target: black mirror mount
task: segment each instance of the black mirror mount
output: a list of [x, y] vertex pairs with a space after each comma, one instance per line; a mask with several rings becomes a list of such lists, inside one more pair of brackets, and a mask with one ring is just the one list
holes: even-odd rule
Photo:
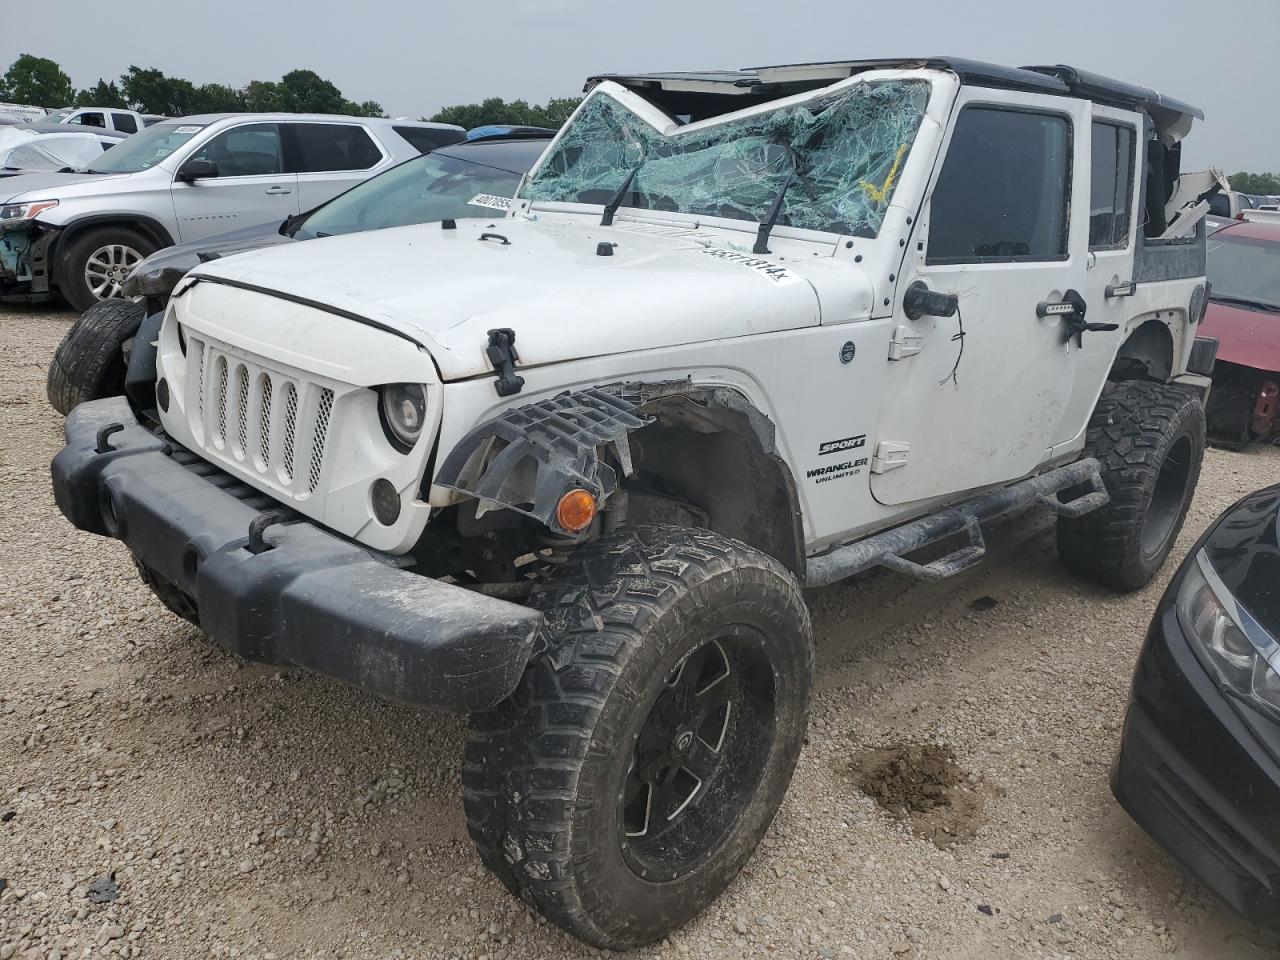
[[904, 312], [910, 320], [918, 320], [925, 316], [946, 317], [954, 316], [958, 308], [958, 295], [931, 291], [923, 281], [917, 280], [908, 287], [904, 295], [903, 304]]
[[203, 159], [191, 159], [182, 165], [177, 174], [177, 178], [180, 182], [191, 183], [199, 179], [217, 178], [219, 174], [217, 164], [212, 161]]

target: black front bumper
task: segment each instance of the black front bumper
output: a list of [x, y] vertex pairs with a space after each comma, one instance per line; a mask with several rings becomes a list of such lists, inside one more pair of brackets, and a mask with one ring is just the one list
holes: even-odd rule
[[465, 711], [489, 707], [511, 694], [521, 677], [542, 619], [540, 612], [408, 572], [393, 557], [377, 554], [291, 514], [265, 530], [263, 550], [250, 543], [249, 525], [277, 503], [140, 427], [124, 397], [80, 404], [65, 421], [66, 445], [52, 463], [54, 497], [64, 515], [79, 529], [122, 540], [143, 565], [178, 587], [198, 608], [200, 627], [215, 643], [248, 659], [304, 667], [399, 701]]
[[1180, 572], [1162, 602], [1139, 658], [1120, 751], [1112, 770], [1112, 791], [1129, 814], [1189, 871], [1251, 923], [1274, 933], [1280, 929], [1280, 726], [1248, 707], [1229, 699], [1202, 666], [1182, 633], [1173, 604], [1183, 576]]

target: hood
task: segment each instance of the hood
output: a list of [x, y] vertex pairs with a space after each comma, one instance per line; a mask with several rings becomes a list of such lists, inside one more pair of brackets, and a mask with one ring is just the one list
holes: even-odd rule
[[830, 303], [846, 317], [871, 314], [871, 283], [851, 266], [839, 268], [840, 280], [833, 278], [832, 247], [794, 240], [771, 240], [775, 256], [755, 257], [729, 245], [747, 234], [680, 225], [627, 221], [603, 228], [587, 217], [543, 217], [539, 220], [459, 221], [453, 230], [434, 223], [328, 238], [235, 256], [205, 264], [191, 274], [250, 285], [349, 312], [403, 333], [429, 349], [445, 381], [492, 373], [484, 352], [489, 329], [513, 328], [521, 367], [780, 331], [819, 324], [821, 317], [815, 281], [825, 277], [833, 293]]
[[108, 179], [116, 179], [129, 175], [125, 174], [98, 175], [63, 173], [32, 173], [0, 179], [0, 202], [10, 202], [26, 194], [25, 200], [58, 199], [84, 185]]
[[1207, 536], [1204, 546], [1211, 564], [1233, 596], [1273, 635], [1280, 636], [1280, 486], [1273, 486], [1245, 497], [1228, 510], [1216, 523]]
[[1219, 341], [1218, 360], [1271, 372], [1280, 370], [1280, 311], [1272, 312], [1236, 306], [1225, 302], [1211, 300], [1207, 307], [1204, 319], [1198, 331], [1198, 336], [1211, 337]]
[[142, 296], [168, 299], [174, 288], [186, 273], [205, 262], [239, 253], [271, 246], [296, 242], [294, 238], [280, 233], [281, 221], [273, 221], [199, 240], [164, 248], [146, 258], [136, 266], [126, 281], [122, 293], [125, 297]]

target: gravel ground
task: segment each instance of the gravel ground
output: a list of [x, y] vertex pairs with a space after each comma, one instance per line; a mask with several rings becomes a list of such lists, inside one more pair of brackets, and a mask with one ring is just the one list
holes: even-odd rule
[[[61, 420], [44, 401], [45, 367], [71, 315], [22, 309], [0, 314], [0, 677], [0, 960], [118, 954], [122, 957], [581, 957], [598, 955], [541, 922], [483, 871], [467, 840], [460, 804], [461, 719], [393, 705], [304, 673], [248, 664], [215, 650], [150, 598], [120, 545], [71, 530], [51, 502], [47, 462], [60, 445]], [[1125, 957], [1253, 958], [1271, 955], [1135, 827], [1112, 800], [1106, 783], [1134, 658], [1164, 580], [1124, 598], [1069, 578], [1055, 562], [1050, 523], [1040, 516], [1003, 524], [986, 565], [944, 584], [920, 585], [886, 575], [811, 592], [819, 674], [809, 740], [786, 803], [767, 839], [741, 877], [705, 915], [658, 947], [635, 956], [866, 958]], [[950, 748], [963, 772], [958, 790], [972, 814], [958, 840], [943, 850], [876, 806], [849, 771], [869, 748], [926, 742]], [[1176, 557], [1230, 501], [1280, 477], [1280, 449], [1211, 453]], [[116, 899], [94, 904], [85, 894], [99, 878], [114, 878]]]

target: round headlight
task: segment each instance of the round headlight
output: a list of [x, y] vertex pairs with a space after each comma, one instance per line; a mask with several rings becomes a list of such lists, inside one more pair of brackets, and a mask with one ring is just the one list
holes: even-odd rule
[[422, 433], [427, 414], [425, 389], [419, 384], [392, 384], [381, 388], [381, 405], [384, 419], [393, 442], [406, 452], [416, 444]]

